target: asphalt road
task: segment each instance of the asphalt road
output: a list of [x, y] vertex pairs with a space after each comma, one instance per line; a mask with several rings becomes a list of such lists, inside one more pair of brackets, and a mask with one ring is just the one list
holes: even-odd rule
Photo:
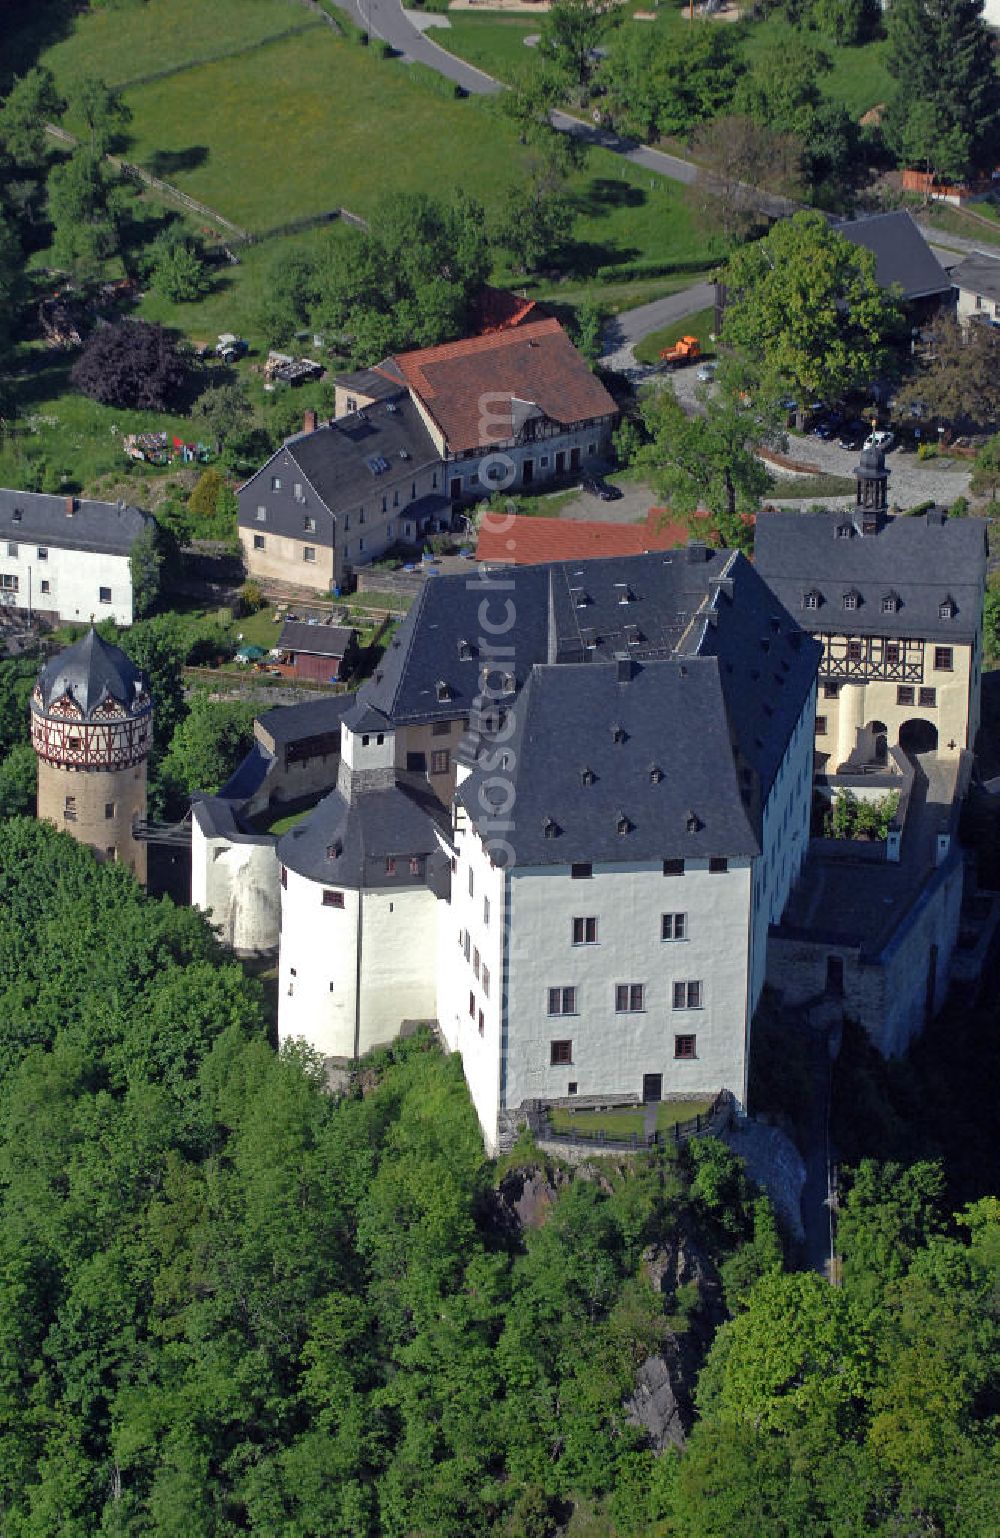
[[603, 332], [604, 350], [600, 363], [605, 367], [627, 374], [635, 370], [645, 372], [635, 359], [634, 346], [651, 332], [659, 330], [714, 303], [714, 287], [707, 283], [698, 283], [684, 290], [624, 312], [608, 321]]
[[374, 37], [384, 40], [405, 59], [422, 63], [458, 84], [471, 94], [483, 95], [494, 94], [504, 88], [501, 83], [437, 45], [408, 20], [398, 0], [335, 0], [354, 23]]

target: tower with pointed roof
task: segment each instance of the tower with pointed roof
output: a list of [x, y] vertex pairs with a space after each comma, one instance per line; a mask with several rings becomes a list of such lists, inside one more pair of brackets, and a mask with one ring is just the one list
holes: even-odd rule
[[92, 628], [85, 637], [49, 661], [40, 673], [30, 701], [32, 740], [38, 760], [37, 814], [92, 848], [99, 860], [125, 862], [143, 884], [147, 878], [146, 845], [135, 837], [137, 823], [145, 817], [147, 801], [147, 757], [151, 743], [153, 706], [147, 678], [120, 649], [107, 643]]

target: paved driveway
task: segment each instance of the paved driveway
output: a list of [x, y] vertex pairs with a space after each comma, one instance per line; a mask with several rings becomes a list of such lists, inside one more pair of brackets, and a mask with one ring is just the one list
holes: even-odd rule
[[[888, 492], [890, 502], [905, 508], [932, 499], [947, 505], [968, 491], [971, 468], [969, 460], [946, 460], [920, 461], [914, 451], [897, 449], [886, 455], [886, 466], [890, 473]], [[859, 452], [844, 450], [835, 442], [826, 442], [811, 436], [789, 438], [790, 456], [804, 463], [815, 463], [820, 472], [849, 477], [858, 462]]]

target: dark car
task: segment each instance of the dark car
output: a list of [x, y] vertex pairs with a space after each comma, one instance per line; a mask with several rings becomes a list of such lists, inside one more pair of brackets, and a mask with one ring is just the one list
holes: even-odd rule
[[845, 424], [841, 429], [838, 440], [840, 446], [846, 450], [855, 451], [860, 450], [868, 433], [868, 428], [867, 424], [858, 420], [853, 420]]
[[584, 477], [581, 484], [584, 491], [596, 496], [602, 501], [620, 500], [623, 494], [620, 488], [595, 477]]
[[813, 434], [824, 441], [828, 441], [836, 437], [841, 428], [843, 420], [837, 412], [830, 412], [813, 427]]

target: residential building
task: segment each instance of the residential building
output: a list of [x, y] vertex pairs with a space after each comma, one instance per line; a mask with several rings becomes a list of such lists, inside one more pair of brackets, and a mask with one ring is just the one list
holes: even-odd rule
[[907, 210], [897, 210], [883, 213], [871, 214], [834, 224], [836, 231], [854, 244], [872, 252], [876, 262], [875, 277], [881, 288], [894, 290], [908, 307], [928, 305], [950, 299], [952, 281]]
[[451, 514], [442, 493], [443, 473], [436, 447], [407, 391], [397, 386], [366, 407], [320, 427], [309, 412], [303, 432], [290, 439], [240, 488], [238, 495], [239, 534], [246, 567], [252, 576], [323, 592], [343, 586], [355, 566], [370, 564], [398, 542], [415, 542], [429, 519]]
[[957, 295], [957, 317], [964, 327], [974, 320], [1000, 326], [1000, 257], [982, 252], [974, 252], [951, 270], [951, 279]]
[[80, 498], [0, 489], [0, 609], [17, 611], [51, 623], [98, 621], [107, 617], [127, 626], [134, 620], [133, 584], [130, 557], [137, 540], [148, 531], [153, 521], [148, 514], [123, 502], [109, 503]]
[[905, 752], [933, 751], [954, 757], [973, 745], [979, 723], [982, 662], [982, 612], [986, 570], [986, 529], [982, 519], [949, 519], [941, 508], [910, 516], [890, 516], [886, 510], [888, 473], [881, 450], [865, 450], [858, 465], [856, 506], [851, 512], [763, 512], [757, 517], [754, 564], [781, 602], [822, 644], [816, 724], [817, 763], [831, 772], [851, 761], [885, 763], [889, 749], [896, 745]]
[[688, 524], [670, 522], [666, 509], [652, 507], [643, 521], [629, 524], [598, 520], [568, 519], [485, 513], [480, 521], [475, 559], [491, 566], [527, 565], [632, 555], [685, 546], [691, 536]]

